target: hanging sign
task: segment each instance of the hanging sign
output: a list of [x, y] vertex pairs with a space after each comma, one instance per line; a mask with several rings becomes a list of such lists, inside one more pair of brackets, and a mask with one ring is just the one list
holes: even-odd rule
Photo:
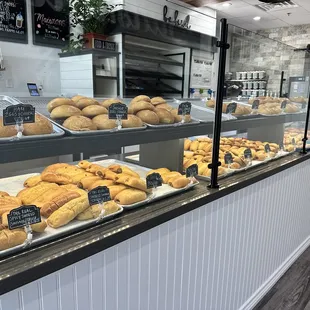
[[23, 227], [41, 222], [40, 210], [41, 209], [34, 205], [27, 205], [11, 210], [9, 214], [7, 215], [8, 221], [8, 226], [10, 230]]

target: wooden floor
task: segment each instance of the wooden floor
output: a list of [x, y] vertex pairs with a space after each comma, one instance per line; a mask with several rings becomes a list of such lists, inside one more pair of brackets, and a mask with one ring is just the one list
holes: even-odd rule
[[255, 310], [310, 310], [310, 246], [302, 255], [268, 293], [254, 309]]

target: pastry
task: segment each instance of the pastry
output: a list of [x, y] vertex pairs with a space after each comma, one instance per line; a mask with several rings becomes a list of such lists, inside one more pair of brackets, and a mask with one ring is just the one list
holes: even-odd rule
[[176, 188], [178, 189], [186, 187], [190, 182], [190, 180], [184, 176], [177, 176], [169, 180], [168, 184], [174, 188]]
[[142, 179], [139, 179], [134, 177], [128, 176], [129, 177], [121, 178], [117, 179], [116, 183], [121, 184], [134, 188], [147, 192], [148, 191], [146, 185], [146, 181]]
[[154, 173], [159, 173], [160, 175], [165, 174], [170, 172], [171, 171], [167, 168], [157, 168], [159, 169], [150, 170], [147, 174], [147, 176]]
[[78, 102], [79, 100], [83, 98], [88, 98], [86, 97], [81, 95], [77, 95], [71, 98], [71, 100], [75, 102], [74, 103]]
[[[178, 115], [178, 109], [172, 109], [171, 112], [174, 117], [174, 122], [177, 123], [181, 122], [182, 120], [182, 115]], [[184, 122], [189, 123], [187, 122], [191, 122], [191, 115], [185, 115], [184, 118]]]
[[102, 167], [102, 168], [96, 171], [96, 174], [102, 178], [108, 179], [109, 180], [116, 181], [117, 179], [117, 174], [110, 170]]
[[192, 141], [190, 145], [190, 149], [188, 150], [195, 152], [197, 149], [198, 151], [199, 143], [196, 139], [195, 141]]
[[61, 185], [69, 184], [72, 183], [72, 179], [69, 177], [58, 173], [46, 172], [48, 173], [43, 173], [41, 176], [42, 181], [48, 182], [51, 183], [55, 183]]
[[79, 162], [78, 165], [79, 167], [86, 170], [89, 166], [91, 166], [92, 163], [88, 161], [84, 160], [83, 160]]
[[7, 196], [2, 196], [4, 197], [0, 197], [0, 208], [5, 205], [15, 204], [18, 208], [22, 203], [22, 202], [20, 198], [19, 197]]
[[114, 120], [110, 120], [106, 114], [102, 114], [102, 115], [95, 116], [92, 120], [93, 124], [94, 124], [98, 127], [97, 128], [101, 130], [112, 129], [116, 127], [116, 121]]
[[41, 182], [42, 182], [41, 175], [36, 175], [38, 176], [33, 176], [26, 179], [23, 185], [25, 186], [23, 187], [31, 187], [35, 186]]
[[148, 124], [155, 125], [159, 124], [159, 119], [158, 115], [154, 112], [149, 110], [140, 110], [136, 115], [144, 122]]
[[72, 184], [69, 184], [65, 185], [60, 185], [60, 189], [61, 188], [67, 189], [66, 190], [71, 192], [71, 191], [76, 193], [80, 195], [81, 197], [83, 196], [87, 196], [87, 192], [85, 190], [81, 189], [76, 185]]
[[170, 172], [165, 174], [161, 174], [162, 179], [164, 184], [167, 184], [168, 183], [170, 179], [177, 177], [182, 176], [179, 172], [173, 171], [174, 172]]
[[188, 139], [184, 139], [184, 150], [187, 151], [190, 149], [191, 142], [192, 141]]
[[174, 123], [174, 116], [168, 111], [165, 109], [157, 108], [156, 107], [155, 112], [159, 118], [159, 123], [166, 124], [170, 124]]
[[102, 181], [102, 179], [98, 176], [91, 176], [83, 178], [77, 183], [77, 185], [79, 188], [90, 190], [89, 189], [94, 183], [98, 181]]
[[129, 113], [127, 120], [122, 120], [122, 127], [125, 128], [132, 128], [143, 127], [143, 123], [141, 119], [138, 117], [134, 115], [130, 115]]
[[89, 186], [86, 188], [90, 191], [100, 186], [110, 186], [114, 184], [115, 183], [111, 180], [104, 180], [100, 179], [102, 180], [98, 180], [94, 182]]
[[285, 113], [296, 113], [300, 111], [299, 107], [297, 105], [293, 104], [287, 104], [284, 110]]
[[209, 163], [204, 163], [200, 162], [202, 163], [198, 163], [198, 175], [203, 175], [206, 170], [208, 169]]
[[121, 172], [125, 174], [129, 175], [133, 177], [140, 178], [140, 175], [131, 169], [126, 166], [121, 166], [122, 171]]
[[88, 177], [93, 177], [93, 174], [88, 172], [82, 171], [84, 172], [81, 172], [72, 176], [71, 177], [72, 183], [77, 185], [83, 178]]
[[[95, 219], [100, 215], [101, 211], [101, 206], [99, 205], [95, 205], [91, 206], [87, 209], [78, 215], [76, 219], [82, 221], [86, 220]], [[104, 216], [106, 216], [114, 213], [118, 211], [119, 210], [119, 206], [113, 201], [108, 201], [102, 205], [102, 207], [104, 210]]]
[[154, 97], [151, 99], [151, 103], [155, 106], [159, 105], [160, 104], [166, 104], [166, 101], [161, 97]]
[[24, 129], [23, 131], [23, 135], [27, 136], [38, 135], [42, 135], [49, 134], [53, 133], [53, 126], [51, 122], [45, 117], [39, 114], [35, 114], [35, 123], [27, 123], [23, 124]]
[[84, 98], [79, 99], [76, 103], [76, 106], [80, 109], [82, 110], [83, 109], [88, 106], [95, 105], [99, 105], [99, 102], [93, 99], [84, 97]]
[[120, 193], [128, 188], [128, 187], [124, 186], [126, 185], [121, 184], [119, 185], [114, 185], [108, 186], [110, 192], [110, 196], [112, 200], [113, 199]]
[[111, 104], [116, 103], [122, 103], [122, 100], [115, 98], [110, 98], [112, 99], [107, 99], [105, 100], [101, 103], [99, 104], [107, 109], [108, 109]]
[[84, 116], [78, 115], [76, 116], [72, 116], [68, 118], [64, 121], [63, 126], [68, 129], [74, 131], [86, 131], [95, 130], [98, 128], [97, 127], [92, 121], [92, 120]]
[[108, 114], [108, 110], [104, 107], [99, 105], [91, 105], [86, 107], [82, 110], [82, 114], [87, 117], [92, 118], [98, 115], [103, 114]]
[[116, 203], [118, 203], [122, 205], [129, 205], [137, 203], [143, 201], [147, 198], [147, 194], [143, 191], [136, 189], [126, 189], [117, 194], [114, 199]]
[[116, 164], [113, 164], [109, 166], [108, 165], [108, 169], [115, 173], [119, 174], [122, 173], [122, 169], [120, 165]]
[[155, 109], [153, 105], [149, 102], [145, 101], [139, 101], [135, 102], [131, 102], [129, 106], [133, 111], [134, 114], [138, 113], [140, 111], [144, 110], [148, 110], [153, 111]]
[[51, 118], [54, 119], [62, 119], [67, 118], [71, 116], [81, 115], [82, 113], [80, 109], [74, 106], [67, 105], [63, 105], [53, 109], [50, 115]]
[[31, 228], [33, 232], [38, 233], [43, 233], [47, 227], [47, 224], [45, 220], [42, 220], [41, 222], [34, 224], [31, 225]]
[[25, 233], [24, 229], [17, 229], [11, 230], [7, 229], [3, 229], [1, 230], [0, 231], [0, 251], [1, 251], [20, 245], [24, 243], [27, 237], [26, 233]]
[[10, 196], [7, 192], [1, 191], [0, 192], [0, 198], [3, 197]]
[[71, 99], [62, 97], [58, 98], [56, 98], [52, 100], [48, 103], [47, 108], [48, 112], [52, 112], [53, 109], [60, 106], [64, 105], [71, 106], [76, 106], [75, 102]]
[[53, 213], [52, 214], [47, 220], [48, 225], [54, 228], [57, 228], [65, 225], [71, 221], [79, 214], [86, 210], [89, 206], [88, 198], [87, 196], [83, 196], [72, 200], [68, 202], [61, 207]]
[[57, 164], [53, 164], [48, 166], [43, 170], [42, 174], [48, 172], [52, 172], [56, 173], [57, 169], [68, 166], [70, 165], [66, 163], [55, 163]]
[[216, 103], [215, 100], [216, 99], [209, 99], [208, 101], [207, 99], [206, 105], [207, 107], [214, 108]]

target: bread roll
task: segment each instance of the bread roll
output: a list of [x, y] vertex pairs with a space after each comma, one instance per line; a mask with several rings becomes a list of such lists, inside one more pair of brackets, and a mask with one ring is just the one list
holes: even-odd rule
[[116, 203], [118, 203], [122, 205], [129, 205], [137, 203], [143, 201], [147, 198], [147, 194], [143, 191], [136, 189], [126, 189], [117, 194], [114, 199]]
[[63, 105], [53, 109], [50, 115], [51, 118], [54, 119], [62, 119], [67, 118], [71, 116], [81, 115], [82, 114], [81, 110], [76, 107], [68, 105]]
[[150, 97], [149, 97], [145, 95], [140, 95], [132, 99], [131, 103], [143, 101], [150, 102], [151, 104], [151, 100]]
[[[174, 117], [175, 123], [178, 123], [182, 121], [182, 115], [178, 115], [178, 109], [172, 109], [171, 112]], [[184, 122], [189, 123], [187, 122], [191, 122], [191, 115], [185, 115], [184, 118]]]
[[159, 122], [163, 124], [173, 124], [174, 122], [174, 117], [168, 110], [159, 108], [157, 108], [156, 107], [155, 112], [159, 118]]
[[[76, 219], [81, 221], [94, 219], [98, 218], [101, 212], [101, 207], [98, 205], [94, 205], [92, 206], [91, 206], [87, 209], [78, 215]], [[104, 216], [115, 213], [116, 212], [119, 210], [119, 206], [113, 201], [109, 201], [103, 204], [104, 213]]]
[[129, 113], [127, 120], [122, 120], [122, 127], [125, 128], [133, 128], [142, 127], [143, 125], [143, 124], [142, 120], [138, 117], [134, 115], [130, 115]]
[[97, 128], [97, 126], [93, 123], [91, 119], [87, 118], [88, 117], [77, 115], [79, 116], [72, 116], [68, 118], [64, 121], [63, 126], [68, 129], [74, 131], [85, 131], [96, 130]]
[[33, 232], [39, 233], [43, 233], [47, 227], [47, 224], [45, 220], [42, 220], [41, 222], [34, 224], [31, 225], [31, 228]]
[[27, 237], [26, 232], [22, 229], [17, 229], [11, 230], [7, 229], [4, 229], [0, 230], [0, 251], [2, 251], [19, 245], [23, 244]]
[[108, 114], [108, 110], [104, 107], [99, 105], [92, 105], [85, 107], [82, 111], [82, 113], [84, 116], [92, 118], [98, 115], [103, 114]]
[[135, 115], [137, 113], [140, 111], [144, 110], [148, 110], [153, 111], [155, 109], [153, 105], [149, 102], [145, 101], [140, 101], [136, 102], [133, 102], [129, 105]]
[[121, 184], [119, 185], [114, 185], [108, 186], [110, 193], [111, 200], [112, 199], [114, 199], [118, 194], [127, 189], [127, 187], [125, 185]]
[[133, 177], [129, 177], [125, 178], [120, 178], [115, 182], [134, 188], [147, 192], [148, 191], [146, 185], [146, 181], [142, 179]]
[[104, 100], [101, 104], [100, 102], [99, 104], [107, 109], [109, 109], [109, 106], [113, 104], [114, 103], [122, 103], [122, 100], [115, 98], [110, 98], [112, 99], [108, 99]]
[[75, 103], [77, 103], [80, 99], [84, 98], [88, 98], [86, 97], [81, 95], [77, 95], [71, 98], [71, 100]]
[[35, 186], [41, 182], [42, 182], [41, 175], [36, 175], [38, 176], [34, 176], [27, 178], [24, 182], [24, 187], [31, 187]]
[[154, 97], [151, 99], [151, 103], [155, 106], [161, 104], [166, 104], [166, 101], [161, 97]]
[[80, 99], [76, 102], [76, 106], [80, 109], [82, 110], [83, 109], [88, 106], [95, 105], [99, 105], [99, 102], [91, 98], [87, 98], [85, 97]]
[[27, 123], [23, 125], [24, 128], [23, 135], [27, 136], [36, 135], [40, 135], [49, 134], [53, 133], [53, 126], [51, 122], [45, 117], [39, 114], [36, 114], [35, 117], [35, 123]]
[[101, 180], [98, 180], [92, 183], [87, 189], [90, 191], [100, 186], [110, 186], [114, 185], [114, 182], [111, 180], [105, 180], [99, 179]]
[[157, 105], [156, 104], [156, 108], [165, 109], [169, 111], [170, 111], [174, 108], [166, 103], [162, 103]]
[[79, 214], [86, 210], [89, 206], [88, 198], [87, 196], [83, 196], [72, 200], [68, 202], [52, 214], [47, 220], [48, 225], [54, 228], [57, 228], [65, 225], [71, 221]]
[[20, 198], [19, 197], [7, 196], [1, 196], [0, 199], [0, 208], [5, 205], [15, 204], [18, 208], [22, 203], [22, 202]]
[[190, 182], [191, 181], [184, 176], [177, 176], [177, 177], [170, 179], [168, 184], [174, 188], [176, 188], [178, 189], [186, 187]]
[[16, 136], [17, 132], [15, 125], [4, 126], [3, 123], [3, 118], [4, 117], [0, 116], [0, 136], [1, 138], [10, 137]]
[[149, 110], [141, 110], [143, 111], [139, 111], [136, 115], [144, 122], [150, 124], [155, 125], [159, 124], [159, 119], [158, 115], [154, 112]]
[[110, 120], [106, 114], [102, 114], [104, 115], [99, 115], [94, 117], [92, 120], [93, 124], [96, 125], [99, 130], [101, 130], [112, 129], [116, 127], [116, 121], [114, 120]]
[[62, 98], [56, 98], [52, 100], [48, 103], [47, 108], [48, 112], [53, 112], [51, 111], [55, 108], [63, 105], [76, 106], [75, 102], [71, 99], [67, 98], [60, 97]]
[[79, 162], [78, 165], [79, 167], [86, 170], [86, 169], [90, 167], [92, 163], [88, 161], [84, 160], [83, 160]]

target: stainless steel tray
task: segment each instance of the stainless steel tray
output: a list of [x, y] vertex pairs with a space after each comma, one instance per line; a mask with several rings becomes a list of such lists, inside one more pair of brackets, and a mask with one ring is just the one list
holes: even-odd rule
[[[65, 134], [64, 130], [63, 130], [57, 126], [54, 122], [52, 122], [53, 128], [53, 133], [44, 135], [23, 136], [17, 140], [15, 136], [14, 137], [10, 137], [0, 138], [0, 143], [14, 142], [19, 141], [40, 140], [42, 140], [61, 137]], [[21, 104], [25, 103], [15, 98], [7, 96], [0, 95], [0, 116], [4, 115], [3, 114], [3, 109], [11, 105]], [[45, 118], [47, 117], [38, 112], [35, 113], [39, 114]]]
[[166, 124], [162, 124], [154, 125], [146, 123], [145, 123], [148, 127], [153, 128], [168, 128], [181, 127], [185, 126], [196, 125], [200, 123], [201, 122], [192, 118], [192, 121], [190, 122], [184, 123], [178, 122], [180, 123]]

